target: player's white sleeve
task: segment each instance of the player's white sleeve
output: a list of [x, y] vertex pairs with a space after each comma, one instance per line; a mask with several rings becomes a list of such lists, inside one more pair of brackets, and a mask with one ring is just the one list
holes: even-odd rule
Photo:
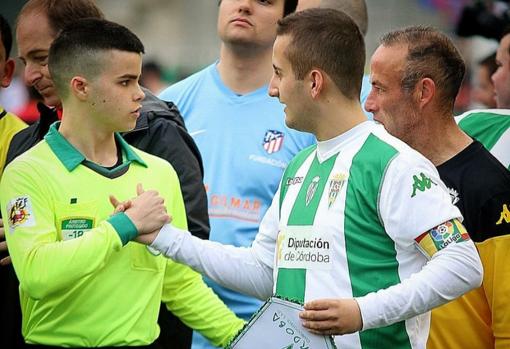
[[458, 244], [453, 244], [435, 254], [422, 270], [398, 284], [356, 299], [361, 311], [363, 322], [363, 330], [391, 325], [396, 322], [416, 316], [454, 299], [472, 289], [481, 285], [483, 271], [477, 251], [472, 241], [468, 241]]
[[278, 218], [279, 214], [278, 199], [279, 195], [275, 195], [272, 204], [266, 213], [260, 225], [258, 234], [251, 247], [237, 247], [206, 240], [202, 240], [193, 236], [188, 232], [175, 228], [170, 223], [163, 227], [151, 246], [161, 252], [167, 257], [187, 265], [221, 285], [241, 293], [253, 296], [262, 300], [268, 299], [272, 295], [273, 285], [273, 274], [274, 252], [276, 244], [276, 238], [278, 231]]
[[[403, 262], [399, 265], [400, 283], [379, 291], [371, 293], [357, 299], [361, 311], [364, 330], [384, 326], [419, 315], [458, 297], [481, 284], [482, 278], [482, 265], [473, 241], [460, 238], [456, 240], [442, 241], [435, 246], [430, 237], [440, 238], [436, 232], [441, 229], [463, 229], [456, 219], [462, 220], [460, 213], [456, 207], [451, 204], [451, 199], [434, 166], [420, 155], [400, 154], [388, 167], [379, 197], [379, 212], [386, 231], [394, 242], [398, 259]], [[425, 246], [427, 240], [432, 242]]]

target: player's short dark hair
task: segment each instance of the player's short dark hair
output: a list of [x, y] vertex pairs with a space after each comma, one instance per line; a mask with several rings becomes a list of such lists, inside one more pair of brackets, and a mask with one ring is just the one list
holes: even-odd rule
[[6, 59], [9, 58], [12, 47], [12, 33], [11, 28], [7, 20], [0, 14], [0, 35], [5, 51], [6, 55]]
[[101, 19], [90, 18], [79, 20], [65, 27], [53, 42], [50, 48], [49, 57], [49, 70], [58, 92], [62, 99], [66, 97], [68, 92], [66, 86], [72, 77], [81, 74], [91, 77], [97, 76], [101, 72], [105, 62], [102, 61], [103, 55], [106, 51], [114, 50], [137, 53], [144, 53], [144, 46], [138, 37], [127, 28], [116, 23]]
[[346, 98], [359, 99], [365, 60], [365, 49], [364, 40], [359, 28], [350, 16], [340, 11], [322, 8], [312, 8], [289, 15], [278, 21], [277, 36], [287, 35], [291, 36], [291, 41], [285, 52], [286, 57], [290, 62], [296, 79], [302, 80], [308, 72], [315, 68], [323, 70], [333, 81]]

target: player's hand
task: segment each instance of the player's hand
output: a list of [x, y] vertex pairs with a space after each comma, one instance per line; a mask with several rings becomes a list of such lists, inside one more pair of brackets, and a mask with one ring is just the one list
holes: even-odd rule
[[304, 305], [304, 310], [300, 314], [303, 326], [313, 333], [321, 335], [340, 335], [357, 332], [362, 329], [362, 319], [360, 310], [356, 299], [322, 299], [308, 302]]
[[109, 197], [110, 204], [111, 203], [114, 208], [114, 210], [113, 214], [124, 212], [132, 206], [132, 202], [131, 200], [127, 200], [122, 202], [118, 200], [115, 196], [111, 195]]
[[[145, 245], [151, 245], [158, 235], [160, 231], [160, 229], [159, 229], [147, 234], [142, 234], [136, 237], [135, 240], [135, 241]], [[171, 216], [170, 219], [171, 221]]]
[[165, 224], [169, 222], [170, 218], [166, 211], [166, 208], [164, 204], [164, 200], [155, 190], [144, 191], [142, 185], [138, 183], [137, 188], [137, 197], [131, 200], [131, 206], [124, 212], [126, 214], [137, 228], [139, 234], [148, 234], [160, 229]]
[[[5, 230], [2, 219], [0, 219], [0, 252], [7, 251], [7, 243], [5, 240]], [[10, 256], [6, 256], [0, 260], [0, 264], [1, 266], [5, 266], [11, 264], [11, 258]]]

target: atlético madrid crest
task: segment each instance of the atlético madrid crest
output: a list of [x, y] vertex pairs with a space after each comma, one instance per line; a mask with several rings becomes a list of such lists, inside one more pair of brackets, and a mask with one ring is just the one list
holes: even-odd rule
[[279, 151], [283, 145], [284, 137], [284, 133], [276, 130], [267, 130], [265, 136], [264, 135], [263, 147], [269, 155], [270, 154], [271, 154]]

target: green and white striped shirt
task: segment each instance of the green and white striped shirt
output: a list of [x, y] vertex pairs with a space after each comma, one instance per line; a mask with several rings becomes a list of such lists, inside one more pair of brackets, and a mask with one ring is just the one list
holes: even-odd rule
[[486, 147], [506, 168], [510, 169], [510, 109], [488, 109], [486, 110], [477, 110], [469, 111], [457, 117], [456, 120], [460, 128], [470, 136], [476, 139]]
[[[262, 298], [270, 297], [271, 293], [302, 302], [318, 299], [356, 297], [364, 323], [362, 332], [335, 337], [336, 344], [343, 349], [374, 348], [425, 348], [429, 329], [430, 309], [456, 297], [481, 283], [481, 263], [471, 240], [441, 240], [450, 233], [445, 222], [462, 216], [452, 201], [434, 166], [421, 155], [387, 133], [382, 126], [366, 121], [343, 134], [302, 151], [289, 164], [271, 206], [262, 220], [257, 237], [250, 248], [236, 248], [198, 239], [169, 225], [164, 227], [152, 245], [169, 257], [188, 265], [226, 287]], [[428, 251], [437, 247], [436, 253], [422, 253], [420, 238], [425, 235], [431, 242], [431, 234], [437, 239]]]

